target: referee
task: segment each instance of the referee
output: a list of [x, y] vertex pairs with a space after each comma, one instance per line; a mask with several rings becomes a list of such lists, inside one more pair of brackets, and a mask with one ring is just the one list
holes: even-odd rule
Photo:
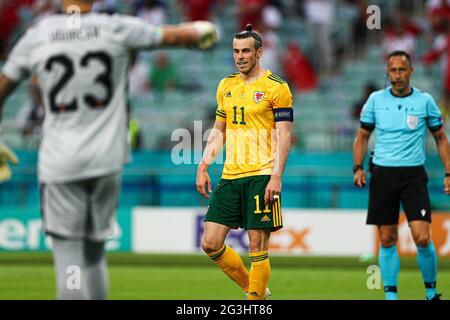
[[353, 169], [355, 185], [361, 188], [366, 185], [366, 174], [363, 167], [363, 163], [367, 150], [369, 137], [375, 128], [376, 140], [371, 173], [369, 206], [366, 224], [377, 225], [381, 244], [379, 251], [379, 263], [386, 299], [391, 300], [398, 299], [397, 290], [400, 265], [397, 249], [398, 227], [400, 204], [403, 206], [417, 250], [417, 261], [425, 284], [427, 300], [439, 300], [440, 295], [436, 290], [437, 268], [437, 255], [430, 234], [431, 212], [427, 186], [428, 178], [424, 168], [426, 128], [430, 130], [433, 135], [440, 157], [445, 169], [444, 181], [444, 192], [450, 196], [450, 145], [444, 129], [440, 111], [431, 95], [409, 85], [413, 71], [410, 55], [403, 51], [394, 51], [388, 56], [387, 73], [391, 86], [370, 95], [362, 110], [360, 121], [361, 125], [356, 137], [353, 150], [354, 165]]

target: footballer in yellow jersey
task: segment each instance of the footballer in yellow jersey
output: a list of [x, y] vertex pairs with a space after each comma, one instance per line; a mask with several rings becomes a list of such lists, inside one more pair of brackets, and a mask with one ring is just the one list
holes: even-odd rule
[[[234, 61], [238, 72], [223, 79], [218, 86], [216, 119], [214, 127], [209, 137], [202, 161], [198, 166], [196, 183], [198, 192], [209, 199], [212, 191], [211, 180], [206, 170], [225, 144], [226, 146], [226, 158], [222, 178], [212, 194], [204, 221], [204, 233], [202, 241], [202, 248], [208, 255], [246, 294], [249, 300], [262, 300], [271, 294], [267, 287], [270, 276], [270, 265], [268, 253], [270, 233], [283, 227], [280, 202], [281, 198], [281, 179], [287, 159], [290, 147], [293, 121], [293, 102], [292, 95], [286, 82], [260, 66], [259, 60], [263, 53], [261, 36], [249, 24], [245, 30], [234, 36], [233, 43], [233, 51]], [[239, 227], [248, 230], [251, 269], [247, 271], [240, 256], [230, 247], [224, 243], [229, 230]]]
[[217, 92], [218, 107], [216, 113], [216, 120], [226, 122], [226, 159], [222, 179], [232, 179], [260, 175], [271, 175], [274, 164], [274, 154], [272, 137], [275, 133], [275, 121], [291, 119], [292, 114], [291, 110], [293, 101], [291, 92], [286, 82], [267, 70], [264, 75], [251, 84], [246, 84], [239, 73], [228, 76], [220, 82]]

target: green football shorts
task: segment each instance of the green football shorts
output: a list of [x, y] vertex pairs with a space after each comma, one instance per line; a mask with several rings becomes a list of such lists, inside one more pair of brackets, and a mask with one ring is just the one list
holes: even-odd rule
[[207, 212], [204, 219], [205, 222], [213, 222], [234, 228], [255, 229], [270, 229], [274, 231], [282, 228], [282, 217], [280, 203], [281, 197], [272, 205], [264, 205], [264, 199], [265, 189], [270, 179], [270, 175], [261, 175], [235, 179], [221, 179], [218, 184], [212, 195]]

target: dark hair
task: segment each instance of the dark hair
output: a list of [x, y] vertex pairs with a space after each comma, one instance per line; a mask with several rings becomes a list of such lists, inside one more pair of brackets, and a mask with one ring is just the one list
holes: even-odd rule
[[254, 42], [254, 46], [256, 50], [257, 50], [262, 47], [262, 39], [259, 33], [255, 31], [253, 31], [253, 27], [252, 24], [247, 24], [245, 30], [238, 33], [233, 37], [236, 39], [243, 39], [251, 37], [255, 40]]
[[387, 61], [389, 61], [391, 57], [398, 56], [405, 56], [408, 61], [410, 66], [412, 66], [411, 56], [406, 52], [404, 51], [398, 50], [391, 52], [388, 56]]

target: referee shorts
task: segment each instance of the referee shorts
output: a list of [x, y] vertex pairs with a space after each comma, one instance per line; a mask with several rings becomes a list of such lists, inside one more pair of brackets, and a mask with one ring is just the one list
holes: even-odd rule
[[367, 218], [367, 224], [374, 225], [397, 225], [399, 220], [400, 204], [403, 206], [408, 222], [417, 220], [431, 222], [431, 214], [430, 201], [427, 187], [428, 179], [426, 172], [423, 166], [406, 167], [386, 167], [374, 165], [371, 176], [370, 183], [369, 206]]

